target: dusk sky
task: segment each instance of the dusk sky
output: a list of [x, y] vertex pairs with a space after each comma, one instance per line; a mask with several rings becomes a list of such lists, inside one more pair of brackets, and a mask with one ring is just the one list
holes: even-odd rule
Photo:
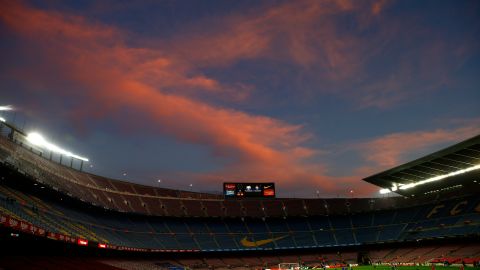
[[197, 191], [220, 192], [224, 181], [274, 181], [280, 197], [315, 197], [317, 189], [323, 197], [352, 196], [377, 196], [379, 188], [364, 182], [363, 178], [480, 134], [480, 1], [412, 1], [321, 1], [196, 0], [106, 1], [87, 0], [79, 1], [0, 1], [0, 105], [12, 105], [17, 109], [0, 115], [28, 131], [38, 131], [53, 142], [92, 160], [86, 170], [96, 174], [143, 184]]

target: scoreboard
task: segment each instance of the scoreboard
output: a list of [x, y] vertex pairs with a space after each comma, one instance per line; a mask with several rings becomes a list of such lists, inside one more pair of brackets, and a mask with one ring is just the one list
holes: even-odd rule
[[223, 186], [224, 197], [227, 198], [275, 198], [275, 187], [274, 183], [224, 183]]

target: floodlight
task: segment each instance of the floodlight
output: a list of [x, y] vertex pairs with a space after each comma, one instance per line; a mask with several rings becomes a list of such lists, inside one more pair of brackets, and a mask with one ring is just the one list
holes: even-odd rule
[[382, 189], [378, 192], [380, 192], [380, 194], [387, 194], [391, 192], [390, 189]]
[[0, 106], [0, 111], [10, 111], [14, 109], [13, 106], [9, 105], [2, 105], [4, 106]]
[[6, 122], [6, 119], [2, 117], [0, 117], [0, 121], [2, 122]]
[[66, 156], [75, 158], [84, 161], [88, 162], [89, 161], [87, 158], [76, 155], [53, 144], [49, 142], [40, 134], [36, 132], [32, 132], [27, 135], [26, 139], [32, 144], [46, 149], [52, 152], [58, 153]]
[[399, 188], [403, 190], [408, 189], [414, 187], [418, 185], [422, 185], [428, 183], [437, 181], [453, 176], [469, 172], [471, 171], [480, 169], [480, 164], [474, 166], [459, 170], [446, 174], [437, 176], [424, 180], [414, 183], [412, 183], [400, 186]]
[[419, 184], [421, 183], [419, 182], [415, 183], [412, 183], [403, 185], [402, 184], [399, 188], [402, 190], [408, 189], [414, 187]]
[[[398, 184], [398, 189], [404, 190], [412, 188], [416, 186], [421, 185], [432, 182], [439, 181], [446, 178], [457, 175], [480, 169], [480, 164], [478, 165], [473, 166], [463, 169], [459, 170], [446, 174], [433, 177], [417, 182], [406, 184]], [[382, 189], [380, 190], [380, 194], [386, 194], [392, 191], [396, 191], [397, 190], [397, 186], [395, 185], [390, 189]]]

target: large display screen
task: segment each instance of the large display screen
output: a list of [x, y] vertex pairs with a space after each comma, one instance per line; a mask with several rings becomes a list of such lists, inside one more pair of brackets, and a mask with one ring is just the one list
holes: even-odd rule
[[275, 187], [274, 183], [224, 183], [223, 189], [225, 198], [275, 198]]

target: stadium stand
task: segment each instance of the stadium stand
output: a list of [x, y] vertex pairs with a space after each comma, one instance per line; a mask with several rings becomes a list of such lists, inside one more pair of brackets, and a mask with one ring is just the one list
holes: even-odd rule
[[[377, 199], [281, 199], [270, 202], [225, 200], [219, 195], [181, 191], [154, 187], [150, 187], [109, 179], [75, 170], [69, 168], [51, 161], [29, 150], [19, 146], [8, 139], [0, 136], [0, 148], [3, 155], [3, 162], [29, 175], [39, 183], [53, 187], [60, 192], [98, 206], [123, 212], [141, 213], [151, 215], [206, 216], [249, 216], [266, 217], [320, 215], [362, 212], [367, 212], [373, 210], [389, 209], [398, 206], [413, 205], [419, 200], [409, 200], [404, 198], [396, 197]], [[188, 198], [195, 199], [190, 201], [184, 200]]]
[[[69, 245], [84, 245], [92, 248], [123, 252], [142, 252], [152, 254], [193, 254], [169, 260], [125, 260], [117, 259], [93, 261], [88, 269], [110, 269], [102, 263], [125, 269], [173, 269], [185, 267], [197, 269], [228, 268], [254, 268], [275, 266], [282, 262], [296, 262], [318, 267], [322, 262], [332, 265], [356, 264], [361, 252], [372, 262], [409, 264], [434, 262], [443, 263], [477, 262], [480, 255], [480, 245], [467, 239], [478, 239], [480, 232], [480, 198], [476, 191], [441, 196], [435, 195], [374, 198], [324, 198], [308, 199], [290, 198], [268, 199], [225, 199], [219, 195], [144, 186], [89, 174], [54, 162], [29, 147], [0, 135], [0, 230], [15, 234], [19, 232]], [[39, 268], [57, 269], [49, 266], [50, 259], [39, 256], [35, 259], [21, 261], [21, 257], [11, 258], [9, 267], [22, 267], [22, 263], [29, 262]], [[465, 239], [456, 244], [422, 245], [418, 243], [438, 241], [442, 239]], [[215, 256], [217, 252], [236, 254], [241, 251], [241, 256]], [[72, 262], [64, 262], [60, 257], [59, 264], [67, 267]], [[370, 181], [381, 181], [372, 177]]]
[[[68, 236], [121, 246], [149, 249], [220, 250], [249, 249], [325, 247], [335, 245], [346, 246], [359, 244], [374, 243], [380, 240], [403, 240], [450, 236], [455, 234], [476, 233], [480, 232], [480, 225], [476, 222], [468, 222], [480, 203], [480, 199], [474, 196], [470, 196], [437, 202], [419, 206], [370, 212], [365, 214], [348, 214], [321, 216], [278, 218], [267, 218], [235, 217], [220, 219], [206, 217], [200, 218], [185, 217], [184, 211], [179, 214], [172, 213], [168, 218], [159, 218], [120, 213], [106, 210], [86, 211], [80, 207], [65, 207], [61, 201], [50, 200], [48, 195], [40, 199], [40, 193], [33, 195], [25, 191], [20, 191], [3, 184], [0, 188], [0, 211], [4, 214], [43, 228], [51, 232]], [[460, 213], [455, 212], [455, 219], [451, 219], [450, 211], [437, 211], [438, 205], [445, 205], [446, 209], [453, 209], [459, 205], [463, 207]], [[176, 209], [182, 209], [184, 200], [168, 200], [175, 203]], [[440, 250], [436, 250], [432, 257], [444, 255]], [[394, 256], [405, 257], [406, 253], [398, 254]], [[31, 188], [43, 190], [34, 184]], [[264, 239], [268, 242], [263, 244]]]

